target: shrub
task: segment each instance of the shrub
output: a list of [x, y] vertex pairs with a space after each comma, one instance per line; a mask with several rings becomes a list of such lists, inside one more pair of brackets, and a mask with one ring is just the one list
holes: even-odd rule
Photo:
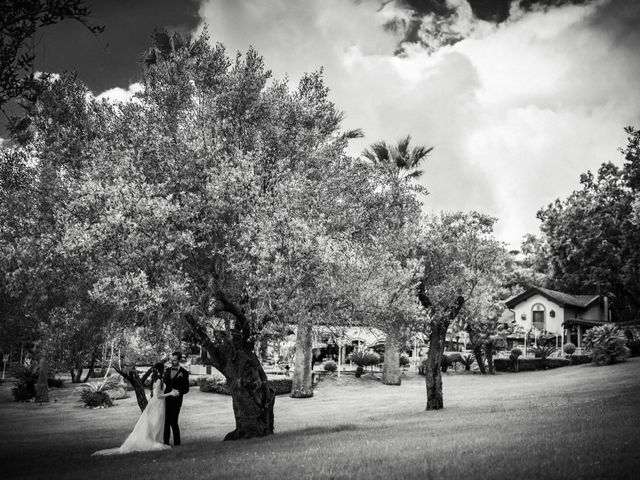
[[[523, 358], [518, 360], [518, 367], [520, 371], [546, 370], [547, 369], [556, 368], [570, 365], [571, 363], [568, 359], [554, 358], [550, 359], [534, 358]], [[509, 359], [503, 358], [494, 359], [494, 364], [496, 371], [511, 371], [513, 367], [513, 362]]]
[[351, 362], [357, 365], [355, 375], [358, 379], [362, 375], [365, 366], [373, 365], [377, 365], [380, 359], [379, 355], [374, 352], [357, 351], [350, 354], [349, 359]]
[[590, 350], [593, 361], [596, 365], [604, 365], [624, 361], [630, 356], [630, 350], [626, 345], [627, 339], [622, 330], [613, 324], [605, 324], [605, 325], [593, 327], [587, 331], [584, 338], [585, 346]]
[[544, 360], [554, 352], [556, 351], [555, 346], [538, 344], [537, 346], [533, 346], [530, 350], [534, 353], [535, 357], [540, 358]]
[[84, 403], [85, 407], [95, 408], [106, 407], [111, 407], [113, 403], [112, 399], [106, 391], [96, 391], [89, 389], [84, 389], [81, 393], [81, 399]]
[[349, 359], [351, 362], [361, 367], [372, 365], [378, 365], [380, 358], [380, 356], [374, 352], [357, 351], [350, 354]]
[[630, 351], [630, 355], [633, 356], [640, 356], [640, 339], [628, 339], [627, 344], [628, 347]]
[[59, 378], [49, 378], [48, 381], [48, 386], [51, 388], [63, 388], [64, 386], [64, 380]]
[[[201, 392], [206, 392], [221, 393], [217, 387], [218, 385], [222, 383], [219, 378], [211, 376], [204, 376], [206, 377], [201, 377], [197, 379], [197, 383]], [[228, 393], [228, 388], [224, 385], [224, 386]]]
[[465, 371], [470, 371], [472, 365], [475, 361], [475, 356], [472, 354], [465, 354], [467, 355], [462, 355], [462, 362], [461, 362], [464, 366], [465, 367]]
[[[103, 407], [109, 407], [113, 405], [113, 397], [109, 395], [111, 390], [119, 390], [123, 392], [126, 390], [116, 381], [110, 379], [105, 381], [85, 383], [79, 387], [80, 398], [84, 403], [85, 407], [90, 407], [94, 408]], [[113, 396], [117, 397], [120, 392], [112, 392]]]
[[[519, 362], [519, 358], [522, 354], [522, 350], [518, 348], [513, 348], [515, 349], [512, 349], [509, 356], [509, 360], [511, 361], [511, 366], [513, 371], [515, 372], [519, 372], [520, 368]], [[495, 362], [494, 360], [494, 364], [495, 366]]]
[[571, 365], [578, 365], [582, 364], [591, 363], [592, 359], [590, 355], [572, 355], [570, 359]]
[[15, 401], [27, 401], [35, 397], [35, 386], [30, 387], [23, 382], [15, 382], [13, 387], [11, 388], [11, 392], [13, 396]]
[[283, 378], [281, 376], [275, 379], [269, 379], [268, 382], [269, 387], [271, 387], [276, 395], [285, 394], [289, 394], [292, 390], [292, 382], [293, 382], [291, 378]]
[[[216, 377], [208, 376], [199, 378], [198, 381], [199, 387], [201, 391], [209, 393], [215, 393], [227, 395], [230, 395], [230, 390], [225, 381], [222, 381]], [[277, 395], [290, 393], [292, 389], [292, 379], [280, 376], [275, 377], [277, 378], [268, 378], [267, 381], [268, 385], [274, 392]]]
[[11, 376], [16, 380], [11, 390], [15, 401], [26, 401], [35, 397], [35, 388], [38, 378], [39, 369], [37, 363], [33, 362], [25, 362], [24, 364], [15, 366], [11, 370]]
[[336, 372], [337, 370], [337, 364], [333, 361], [327, 361], [324, 365], [324, 370], [328, 372]]
[[405, 354], [401, 354], [399, 358], [399, 362], [401, 367], [406, 367], [410, 365], [410, 358]]
[[571, 342], [567, 342], [563, 347], [563, 351], [565, 354], [570, 356], [574, 354], [576, 350], [576, 346], [572, 343]]

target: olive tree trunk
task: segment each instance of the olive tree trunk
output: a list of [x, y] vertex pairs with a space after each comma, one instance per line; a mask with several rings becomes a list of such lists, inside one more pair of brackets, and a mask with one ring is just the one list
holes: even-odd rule
[[148, 403], [144, 386], [145, 381], [151, 374], [154, 368], [149, 368], [145, 373], [141, 379], [135, 365], [127, 369], [121, 369], [116, 366], [112, 367], [126, 380], [132, 385], [136, 396], [137, 403], [141, 411], [144, 411]]
[[274, 431], [274, 412], [275, 394], [268, 384], [266, 375], [255, 352], [255, 345], [249, 338], [248, 329], [242, 330], [238, 329], [226, 332], [216, 332], [212, 340], [204, 329], [194, 321], [188, 319], [190, 325], [198, 337], [207, 356], [203, 360], [203, 364], [210, 364], [220, 371], [225, 377], [231, 395], [236, 428], [225, 436], [224, 440], [236, 440], [271, 435]]
[[437, 322], [433, 322], [429, 340], [429, 348], [425, 365], [426, 386], [427, 400], [426, 410], [436, 410], [444, 408], [443, 397], [443, 391], [441, 365], [443, 353], [444, 353], [447, 328], [449, 323]]
[[474, 345], [473, 350], [474, 356], [479, 369], [482, 374], [486, 374], [486, 371], [484, 359], [484, 355], [483, 350], [481, 345]]
[[312, 373], [312, 325], [308, 322], [300, 322], [297, 329], [293, 378], [291, 398], [308, 398], [313, 396]]
[[39, 371], [38, 380], [35, 387], [35, 402], [39, 402], [41, 403], [49, 401], [48, 388], [48, 361], [46, 356], [46, 352], [43, 350], [40, 357], [39, 364]]
[[495, 374], [495, 369], [493, 361], [493, 351], [490, 349], [486, 349], [486, 355], [488, 371], [489, 374]]
[[382, 383], [389, 385], [401, 385], [400, 353], [399, 344], [397, 337], [396, 332], [389, 332], [386, 337], [384, 359], [382, 377]]

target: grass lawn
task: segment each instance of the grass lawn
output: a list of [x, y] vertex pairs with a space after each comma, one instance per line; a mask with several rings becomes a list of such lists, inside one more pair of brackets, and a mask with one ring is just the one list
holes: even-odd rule
[[84, 410], [72, 394], [73, 386], [52, 391], [52, 402], [46, 405], [11, 402], [8, 382], [0, 386], [0, 477], [4, 479], [24, 478], [99, 479], [323, 478], [524, 479], [640, 478], [640, 357], [633, 358], [623, 364], [600, 367], [584, 365], [545, 371], [489, 375], [450, 373], [444, 375], [445, 410], [425, 412], [424, 378], [410, 373], [399, 387], [386, 386], [370, 376], [356, 379], [352, 376], [326, 378], [318, 386], [312, 399], [297, 399], [279, 395], [275, 405], [276, 435], [267, 438], [236, 442], [221, 442], [234, 423], [230, 397], [202, 392], [195, 388], [186, 396], [181, 416], [183, 446], [171, 450], [110, 457], [90, 457], [92, 451], [120, 445], [133, 426], [139, 413], [134, 396], [121, 400], [111, 409]]

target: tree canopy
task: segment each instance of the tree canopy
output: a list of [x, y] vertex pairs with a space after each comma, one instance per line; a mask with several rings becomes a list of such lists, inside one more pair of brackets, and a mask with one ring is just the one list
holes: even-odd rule
[[574, 191], [564, 200], [559, 199], [538, 212], [544, 239], [547, 244], [552, 286], [574, 293], [602, 293], [610, 296], [614, 315], [620, 320], [637, 318], [640, 308], [640, 226], [638, 222], [638, 200], [640, 196], [640, 131], [632, 127], [627, 127], [628, 143], [625, 149], [621, 150], [625, 158], [623, 166], [619, 167], [612, 163], [603, 163], [595, 175], [591, 171], [580, 176], [581, 189]]

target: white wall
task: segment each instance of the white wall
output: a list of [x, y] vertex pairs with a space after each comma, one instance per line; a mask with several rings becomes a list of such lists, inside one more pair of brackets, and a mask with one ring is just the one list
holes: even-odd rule
[[[545, 313], [545, 329], [549, 332], [562, 334], [563, 329], [562, 324], [564, 321], [564, 309], [557, 304], [538, 294], [536, 294], [514, 307], [516, 324], [522, 327], [528, 332], [532, 327], [533, 316], [532, 309], [535, 304], [540, 304], [544, 307]], [[552, 318], [550, 314], [552, 309], [556, 315]], [[526, 314], [526, 319], [522, 319], [522, 314]]]

